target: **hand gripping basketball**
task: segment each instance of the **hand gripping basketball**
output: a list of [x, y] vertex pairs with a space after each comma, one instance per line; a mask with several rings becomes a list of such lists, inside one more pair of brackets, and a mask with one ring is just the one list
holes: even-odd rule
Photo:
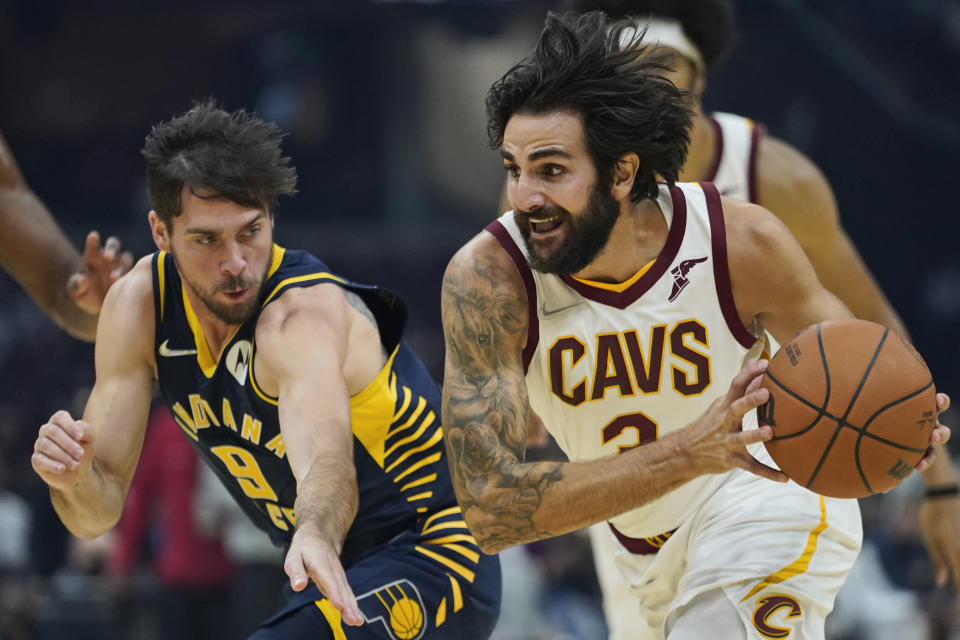
[[912, 344], [883, 326], [863, 320], [847, 319], [820, 323], [805, 329], [786, 342], [773, 358], [762, 382], [770, 391], [770, 401], [759, 410], [760, 423], [773, 427], [774, 437], [764, 445], [779, 467], [799, 484], [815, 492], [839, 498], [858, 498], [892, 489], [915, 470], [928, 468], [932, 457], [931, 446], [949, 439], [949, 430], [938, 423], [938, 416], [949, 406], [949, 398], [936, 392], [930, 372]]
[[755, 430], [743, 431], [741, 422], [744, 415], [767, 401], [770, 392], [759, 387], [760, 377], [766, 370], [769, 363], [765, 360], [759, 360], [744, 367], [732, 381], [728, 393], [714, 401], [705, 413], [683, 430], [683, 451], [690, 459], [690, 464], [702, 474], [722, 473], [738, 467], [774, 481], [783, 482], [788, 481], [785, 474], [758, 461], [745, 449], [749, 445], [768, 440], [773, 436], [770, 427], [761, 427]]

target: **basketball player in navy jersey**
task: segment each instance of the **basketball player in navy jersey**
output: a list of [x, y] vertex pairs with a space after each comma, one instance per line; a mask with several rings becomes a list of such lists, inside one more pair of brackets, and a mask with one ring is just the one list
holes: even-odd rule
[[499, 559], [481, 553], [465, 524], [451, 487], [438, 414], [439, 389], [401, 338], [406, 312], [402, 300], [386, 290], [347, 282], [311, 255], [275, 246], [272, 231], [277, 197], [293, 193], [297, 174], [280, 150], [280, 131], [243, 110], [227, 113], [208, 101], [153, 129], [144, 146], [150, 202], [149, 224], [159, 252], [140, 260], [108, 293], [101, 316], [96, 349], [96, 382], [81, 420], [59, 410], [40, 430], [32, 460], [35, 471], [50, 485], [52, 503], [70, 532], [88, 538], [100, 535], [116, 523], [139, 456], [154, 380], [180, 428], [253, 520], [278, 544], [288, 548], [284, 565], [292, 589], [287, 606], [252, 634], [258, 640], [286, 638], [487, 638], [500, 608]]
[[[737, 114], [705, 112], [702, 102], [707, 73], [731, 51], [736, 35], [736, 17], [730, 0], [568, 0], [563, 7], [579, 13], [600, 9], [613, 19], [631, 18], [646, 32], [645, 41], [658, 44], [659, 58], [673, 70], [665, 75], [686, 94], [693, 113], [687, 157], [678, 179], [682, 182], [712, 181], [723, 195], [759, 204], [777, 216], [795, 236], [808, 257], [821, 283], [847, 306], [855, 316], [882, 324], [905, 336], [909, 334], [843, 228], [831, 186], [816, 165], [796, 148], [764, 132], [763, 126]], [[957, 486], [959, 476], [946, 449], [935, 464], [921, 476], [933, 495], [923, 501], [920, 525], [936, 569], [938, 584], [945, 585], [949, 574], [960, 585], [960, 495], [942, 493], [942, 489]], [[590, 530], [612, 638], [631, 637], [630, 604], [621, 608], [627, 619], [619, 624], [613, 612], [618, 598], [612, 597], [613, 584], [623, 582], [618, 573], [603, 564], [610, 546], [617, 544], [603, 527]]]
[[68, 240], [47, 209], [27, 184], [4, 137], [0, 134], [0, 247], [0, 264], [27, 292], [58, 325], [76, 338], [88, 341], [94, 340], [99, 309], [107, 290], [132, 265], [132, 254], [122, 251], [119, 240], [112, 236], [101, 246], [99, 234], [93, 231], [88, 234], [82, 258]]
[[[758, 344], [757, 321], [781, 342], [815, 322], [851, 317], [848, 309], [822, 286], [798, 243], [768, 210], [724, 197], [712, 186], [676, 182], [686, 154], [692, 115], [682, 93], [641, 55], [634, 22], [608, 22], [601, 13], [550, 15], [535, 52], [495, 82], [487, 97], [488, 136], [503, 158], [513, 210], [505, 214], [453, 256], [443, 280], [442, 310], [447, 350], [442, 406], [453, 481], [465, 517], [482, 548], [489, 552], [573, 531], [604, 519], [628, 552], [616, 558], [648, 626], [634, 637], [679, 639], [771, 637], [820, 638], [835, 595], [857, 554], [862, 534], [856, 501], [825, 498], [784, 480], [758, 443], [771, 437], [770, 427], [741, 431], [741, 417], [768, 398], [755, 382], [767, 363], [753, 360]], [[538, 413], [571, 462], [524, 462], [529, 411]], [[947, 440], [950, 431], [938, 423], [919, 471], [929, 467], [934, 445]], [[939, 393], [938, 411], [947, 410], [950, 398]]]

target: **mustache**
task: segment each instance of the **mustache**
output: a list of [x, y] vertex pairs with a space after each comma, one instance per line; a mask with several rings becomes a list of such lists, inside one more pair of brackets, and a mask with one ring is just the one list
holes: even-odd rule
[[530, 219], [534, 217], [539, 218], [547, 218], [560, 217], [566, 220], [572, 219], [569, 211], [555, 204], [551, 204], [539, 208], [533, 211], [525, 211], [518, 208], [514, 211], [515, 218], [523, 225], [528, 224]]
[[234, 276], [216, 285], [212, 293], [217, 293], [223, 291], [250, 288], [259, 283], [258, 282], [241, 276]]

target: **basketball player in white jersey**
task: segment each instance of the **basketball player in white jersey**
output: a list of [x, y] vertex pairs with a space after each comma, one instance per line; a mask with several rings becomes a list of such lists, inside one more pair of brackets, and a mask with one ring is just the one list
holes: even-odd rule
[[4, 137], [0, 133], [0, 264], [27, 292], [56, 323], [74, 337], [92, 342], [95, 338], [98, 313], [107, 289], [132, 266], [132, 254], [122, 251], [119, 240], [112, 236], [101, 246], [99, 234], [92, 230], [87, 237], [82, 258], [43, 204], [32, 191], [24, 178]]
[[[907, 337], [905, 326], [880, 289], [841, 224], [835, 199], [828, 181], [812, 161], [787, 143], [765, 134], [762, 125], [740, 115], [704, 111], [701, 98], [706, 85], [706, 73], [727, 54], [735, 39], [736, 23], [732, 3], [727, 0], [569, 0], [564, 6], [579, 13], [600, 9], [613, 18], [632, 18], [645, 33], [644, 41], [656, 45], [658, 54], [666, 54], [665, 62], [673, 71], [666, 76], [686, 93], [694, 114], [687, 159], [679, 175], [679, 181], [712, 181], [722, 195], [762, 205], [776, 215], [798, 239], [822, 284], [843, 301], [856, 316], [878, 322]], [[938, 583], [944, 585], [951, 567], [955, 583], [960, 581], [960, 498], [937, 493], [940, 488], [957, 486], [957, 474], [946, 449], [940, 462], [922, 475], [927, 486], [934, 489], [935, 498], [924, 500], [920, 525], [936, 566]], [[606, 526], [600, 525], [589, 528], [597, 573], [604, 598], [604, 611], [613, 640], [636, 637], [632, 633], [638, 613], [625, 590], [627, 586], [611, 561], [621, 546]]]
[[[797, 242], [774, 216], [762, 208], [721, 197], [712, 185], [674, 184], [685, 157], [691, 115], [680, 92], [643, 58], [621, 47], [620, 38], [633, 23], [608, 24], [600, 13], [551, 15], [534, 54], [510, 70], [487, 94], [488, 132], [508, 171], [508, 192], [515, 207], [461, 249], [448, 266], [441, 295], [446, 352], [443, 416], [453, 480], [465, 518], [482, 549], [490, 553], [606, 521], [627, 551], [616, 558], [646, 623], [651, 638], [822, 638], [825, 618], [859, 548], [861, 533], [857, 502], [824, 498], [792, 484], [782, 484], [761, 447], [746, 448], [771, 437], [769, 426], [741, 432], [740, 418], [768, 397], [752, 380], [766, 367], [763, 360], [741, 368], [756, 340], [750, 329], [758, 321], [780, 341], [812, 323], [850, 316], [848, 309], [821, 286]], [[523, 462], [529, 411], [538, 413], [571, 462]], [[950, 431], [938, 424], [930, 445], [947, 440]], [[950, 399], [940, 393], [937, 409], [946, 410]]]

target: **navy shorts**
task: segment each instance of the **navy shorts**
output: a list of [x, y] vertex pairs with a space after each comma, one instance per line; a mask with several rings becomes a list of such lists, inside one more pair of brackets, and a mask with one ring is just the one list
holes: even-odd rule
[[501, 594], [500, 559], [480, 552], [465, 529], [461, 530], [454, 522], [438, 522], [420, 532], [410, 531], [360, 559], [345, 571], [366, 623], [358, 627], [341, 624], [337, 613], [312, 582], [303, 592], [295, 593], [286, 584], [287, 606], [265, 623], [251, 636], [249, 640], [419, 640], [423, 639], [480, 640], [490, 637], [498, 616]]

